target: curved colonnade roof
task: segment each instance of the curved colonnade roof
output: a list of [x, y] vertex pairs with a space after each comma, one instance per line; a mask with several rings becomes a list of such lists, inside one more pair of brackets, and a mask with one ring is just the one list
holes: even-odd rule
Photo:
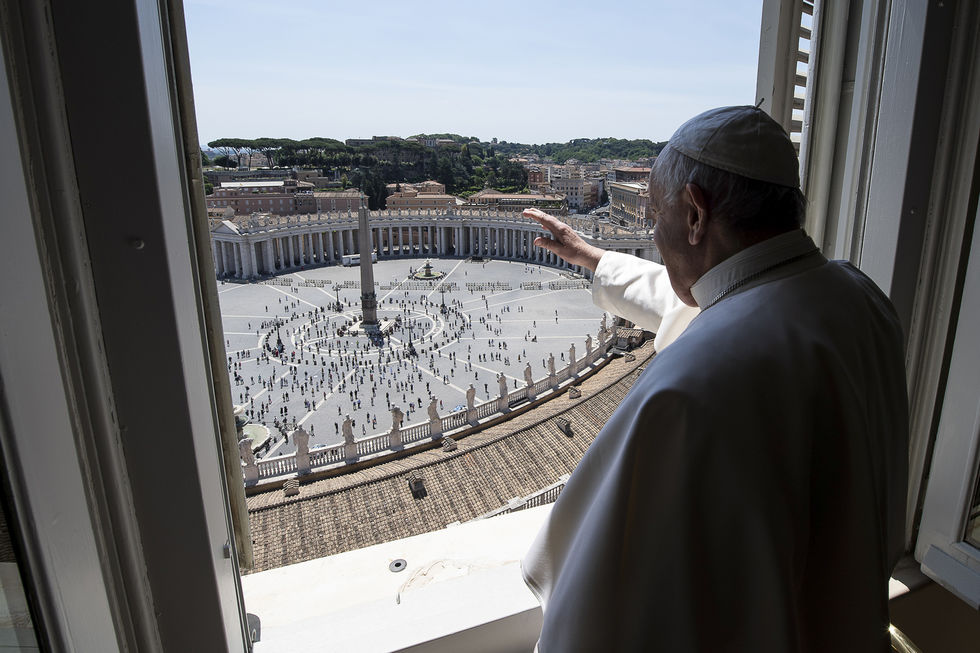
[[[255, 562], [253, 573], [440, 529], [454, 522], [469, 520], [505, 505], [511, 498], [526, 496], [557, 481], [561, 475], [570, 473], [654, 354], [652, 340], [635, 351], [635, 361], [617, 358], [580, 384], [581, 398], [570, 399], [567, 392], [529, 411], [458, 441], [458, 450], [449, 453], [437, 448], [347, 474], [302, 485], [298, 496], [286, 497], [281, 489], [257, 494], [246, 498]], [[406, 476], [414, 469], [423, 476], [427, 497], [414, 500]], [[563, 434], [556, 423], [558, 417], [571, 421], [573, 437]]]

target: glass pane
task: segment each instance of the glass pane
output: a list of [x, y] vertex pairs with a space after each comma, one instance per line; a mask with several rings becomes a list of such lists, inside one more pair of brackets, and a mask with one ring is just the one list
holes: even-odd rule
[[0, 651], [35, 651], [39, 650], [17, 561], [12, 545], [4, 510], [0, 506]]
[[[977, 480], [976, 486], [970, 506], [966, 527], [965, 540], [972, 545], [980, 550], [980, 469], [978, 469]], [[980, 461], [977, 466], [980, 467]]]

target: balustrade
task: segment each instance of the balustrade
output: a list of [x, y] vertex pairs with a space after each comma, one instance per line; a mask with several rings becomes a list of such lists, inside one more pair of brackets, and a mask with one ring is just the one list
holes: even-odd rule
[[[294, 474], [298, 470], [294, 453], [255, 461], [259, 481]], [[345, 463], [345, 446], [340, 444], [309, 451], [310, 469]], [[355, 442], [357, 457], [366, 456], [391, 450], [391, 433], [384, 433]], [[509, 406], [528, 398], [529, 394], [537, 397], [552, 389], [550, 377], [543, 377], [531, 386], [513, 390], [504, 397], [504, 405]], [[400, 429], [402, 445], [430, 438], [431, 432], [429, 421]], [[607, 355], [612, 345], [611, 337], [577, 361], [577, 370], [585, 369]], [[466, 410], [459, 410], [441, 418], [442, 433], [446, 433], [467, 426]], [[527, 499], [518, 509], [552, 502], [563, 487], [561, 483]], [[498, 412], [500, 402], [496, 398], [476, 406], [476, 413], [479, 419], [490, 417]], [[569, 365], [557, 371], [555, 377], [559, 384], [573, 376]], [[487, 515], [512, 511], [506, 507]]]

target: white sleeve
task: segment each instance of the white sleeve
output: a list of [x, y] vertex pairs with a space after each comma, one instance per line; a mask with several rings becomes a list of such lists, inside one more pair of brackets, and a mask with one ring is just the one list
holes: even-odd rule
[[700, 310], [685, 305], [674, 293], [665, 266], [654, 262], [618, 252], [608, 251], [601, 257], [594, 274], [592, 290], [593, 300], [597, 306], [634, 323], [640, 328], [657, 333], [677, 322], [681, 332]]

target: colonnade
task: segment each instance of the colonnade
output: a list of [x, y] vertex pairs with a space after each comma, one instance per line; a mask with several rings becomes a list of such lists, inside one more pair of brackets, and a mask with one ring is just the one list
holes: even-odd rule
[[[545, 232], [537, 223], [500, 221], [485, 218], [477, 220], [449, 220], [426, 215], [427, 219], [409, 221], [404, 219], [377, 221], [371, 227], [373, 245], [379, 259], [409, 257], [486, 257], [523, 261], [566, 269], [584, 274], [591, 274], [580, 266], [570, 265], [549, 251], [533, 245], [534, 239]], [[327, 265], [341, 262], [344, 256], [359, 254], [357, 224], [353, 220], [338, 223], [299, 223], [252, 229], [239, 229], [235, 234], [219, 228], [212, 231], [212, 249], [216, 276], [245, 279], [277, 274], [306, 267]], [[643, 256], [646, 248], [619, 247], [615, 249]]]

